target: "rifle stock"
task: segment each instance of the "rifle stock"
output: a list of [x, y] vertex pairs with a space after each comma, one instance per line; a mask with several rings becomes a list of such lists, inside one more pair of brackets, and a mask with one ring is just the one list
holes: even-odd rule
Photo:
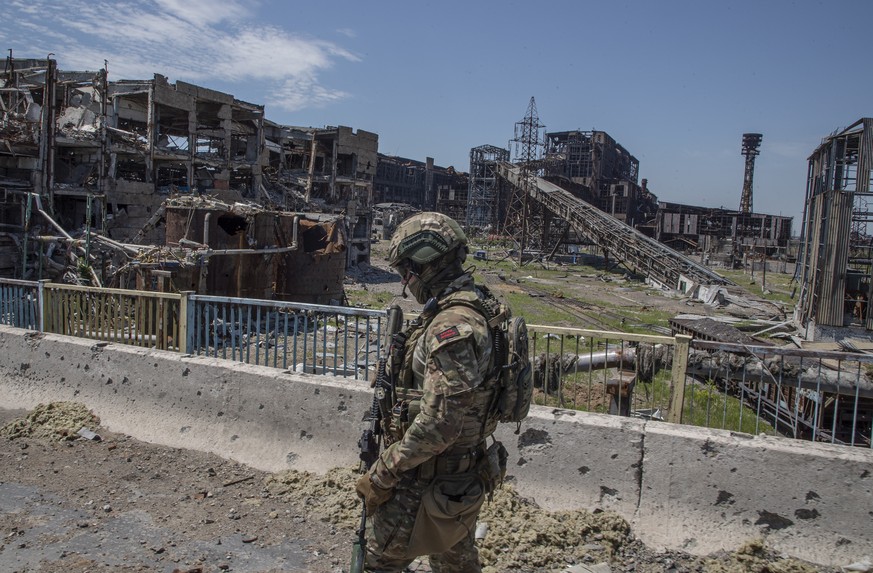
[[[389, 420], [390, 411], [394, 401], [394, 385], [386, 371], [386, 366], [396, 334], [400, 332], [403, 322], [403, 313], [399, 306], [393, 304], [388, 311], [385, 337], [382, 343], [382, 352], [378, 362], [376, 374], [373, 384], [374, 390], [373, 401], [368, 415], [369, 425], [363, 432], [359, 440], [360, 451], [359, 456], [364, 470], [368, 471], [379, 457], [381, 445], [381, 436], [384, 432], [383, 421]], [[366, 538], [365, 534], [366, 518], [366, 504], [362, 501], [362, 512], [358, 536], [353, 545], [353, 552], [349, 572], [354, 573], [362, 573], [366, 554]]]

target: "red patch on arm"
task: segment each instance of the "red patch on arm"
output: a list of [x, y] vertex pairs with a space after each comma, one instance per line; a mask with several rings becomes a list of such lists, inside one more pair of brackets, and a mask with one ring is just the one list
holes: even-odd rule
[[441, 342], [452, 338], [460, 335], [457, 327], [453, 326], [437, 334], [436, 335], [437, 340]]

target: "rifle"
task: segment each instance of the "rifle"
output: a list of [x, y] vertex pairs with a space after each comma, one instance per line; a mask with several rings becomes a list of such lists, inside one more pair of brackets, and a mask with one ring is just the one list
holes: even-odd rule
[[[393, 345], [403, 342], [398, 337], [403, 321], [403, 313], [399, 306], [393, 304], [388, 311], [385, 337], [377, 366], [375, 379], [371, 385], [374, 389], [373, 401], [370, 410], [365, 419], [369, 424], [364, 430], [359, 440], [361, 466], [364, 471], [368, 471], [379, 457], [381, 446], [381, 437], [384, 432], [383, 422], [390, 420], [390, 411], [395, 399], [393, 382], [386, 372], [386, 367]], [[366, 504], [362, 499], [362, 510], [358, 536], [353, 545], [353, 551], [349, 573], [359, 573], [363, 572], [366, 550]]]

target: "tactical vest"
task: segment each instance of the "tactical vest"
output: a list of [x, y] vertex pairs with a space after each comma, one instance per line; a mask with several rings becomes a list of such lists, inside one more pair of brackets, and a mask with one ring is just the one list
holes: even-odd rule
[[[393, 369], [399, 367], [394, 378], [397, 401], [392, 411], [392, 418], [389, 432], [393, 440], [400, 440], [419, 411], [426, 371], [427, 351], [424, 335], [428, 327], [439, 313], [451, 307], [466, 307], [482, 316], [488, 324], [488, 343], [480, 354], [479, 371], [482, 380], [472, 391], [475, 397], [474, 402], [467, 410], [461, 433], [455, 443], [437, 458], [448, 458], [477, 450], [483, 446], [484, 440], [494, 432], [498, 422], [495, 406], [498, 377], [494, 367], [494, 357], [492, 323], [499, 312], [499, 303], [485, 287], [472, 286], [472, 281], [468, 279], [462, 286], [437, 299], [435, 311], [427, 308], [404, 332], [405, 340], [401, 354], [388, 361]], [[436, 467], [436, 473], [444, 473], [442, 468]], [[459, 465], [453, 470], [464, 471]], [[454, 468], [448, 467], [446, 471], [451, 472]]]

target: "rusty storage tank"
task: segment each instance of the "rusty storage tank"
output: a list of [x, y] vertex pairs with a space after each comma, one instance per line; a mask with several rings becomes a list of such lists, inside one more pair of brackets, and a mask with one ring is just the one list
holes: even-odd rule
[[[168, 245], [194, 246], [207, 245], [208, 249], [201, 249], [200, 265], [181, 269], [177, 272], [174, 282], [179, 290], [193, 290], [200, 294], [294, 301], [324, 304], [337, 303], [342, 300], [346, 245], [343, 218], [338, 216], [308, 215], [269, 211], [250, 205], [230, 205], [213, 202], [200, 204], [166, 205], [166, 240]], [[295, 230], [298, 243], [294, 249]]]

